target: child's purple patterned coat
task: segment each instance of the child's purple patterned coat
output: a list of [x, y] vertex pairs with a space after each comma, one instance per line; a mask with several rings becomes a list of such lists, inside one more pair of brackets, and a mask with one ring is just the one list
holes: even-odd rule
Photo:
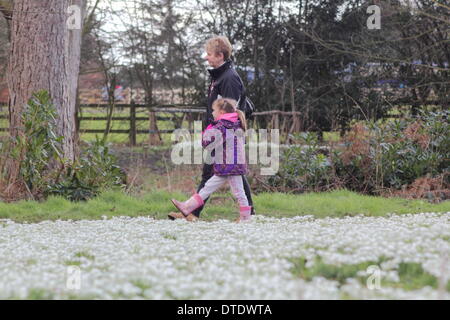
[[[215, 175], [219, 176], [242, 175], [246, 175], [248, 171], [245, 161], [245, 151], [244, 144], [245, 138], [240, 138], [238, 139], [236, 130], [240, 130], [243, 132], [239, 118], [237, 113], [227, 113], [220, 116], [219, 119], [210, 124], [205, 131], [215, 129], [220, 131], [222, 135], [223, 159], [222, 163], [217, 163], [221, 161], [214, 160], [213, 170]], [[234, 154], [233, 161], [230, 163], [226, 163], [227, 147], [227, 143], [233, 143], [231, 134], [227, 137], [227, 130], [231, 133], [235, 133], [233, 150]], [[208, 139], [207, 137], [202, 138], [202, 144], [205, 149], [210, 144], [215, 141], [215, 137], [211, 135]], [[238, 162], [238, 152], [240, 152], [240, 158]], [[213, 151], [211, 156], [215, 157], [214, 151]]]

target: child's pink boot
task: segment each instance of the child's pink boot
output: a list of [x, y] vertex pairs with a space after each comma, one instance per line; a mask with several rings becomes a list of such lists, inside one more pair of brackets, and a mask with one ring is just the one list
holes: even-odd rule
[[240, 209], [240, 217], [235, 221], [238, 222], [247, 222], [251, 220], [251, 211], [252, 207], [250, 206], [241, 206]]
[[196, 193], [191, 198], [184, 202], [181, 202], [174, 199], [171, 200], [175, 207], [182, 212], [184, 216], [188, 216], [190, 213], [204, 204], [204, 202], [200, 195]]

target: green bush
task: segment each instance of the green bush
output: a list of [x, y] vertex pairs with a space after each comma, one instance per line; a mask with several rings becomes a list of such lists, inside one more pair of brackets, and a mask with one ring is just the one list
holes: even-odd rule
[[109, 152], [109, 147], [105, 144], [103, 140], [98, 139], [94, 142], [88, 143], [88, 147], [84, 150], [78, 159], [68, 168], [62, 178], [58, 177], [54, 183], [47, 186], [45, 195], [60, 195], [67, 199], [74, 201], [85, 200], [93, 197], [106, 190], [117, 187], [121, 188], [126, 185], [126, 175], [120, 167], [116, 165], [117, 161], [116, 157]]
[[372, 194], [378, 194], [390, 190], [400, 190], [411, 184], [419, 178], [428, 177], [442, 177], [442, 189], [449, 189], [450, 149], [450, 130], [448, 121], [449, 111], [440, 112], [422, 112], [419, 116], [382, 123], [367, 122], [356, 124], [339, 143], [331, 146], [329, 150], [320, 147], [312, 133], [300, 135], [296, 142], [304, 145], [291, 147], [283, 153], [279, 172], [274, 176], [268, 178], [268, 184], [282, 191], [320, 191], [344, 187], [351, 190]]
[[403, 187], [409, 185], [419, 178], [424, 177], [435, 177], [446, 173], [449, 169], [449, 150], [450, 132], [447, 120], [449, 111], [432, 113], [422, 113], [417, 118], [401, 119], [381, 124], [370, 123], [363, 127], [359, 126], [344, 139], [344, 146], [334, 148], [334, 163], [337, 175], [346, 187], [353, 190], [377, 193], [382, 192], [387, 189], [399, 190]]
[[288, 190], [303, 191], [309, 190], [314, 191], [321, 191], [329, 189], [332, 182], [333, 168], [329, 158], [327, 156], [327, 151], [322, 148], [319, 144], [317, 135], [312, 133], [291, 134], [291, 140], [295, 143], [283, 153], [282, 165], [276, 175], [269, 177], [269, 184], [278, 188], [284, 191]]
[[104, 141], [98, 139], [87, 147], [73, 163], [69, 163], [62, 156], [62, 145], [63, 137], [57, 135], [56, 124], [56, 111], [51, 102], [50, 95], [45, 91], [39, 91], [33, 95], [21, 117], [24, 124], [24, 132], [17, 137], [11, 152], [11, 156], [17, 159], [22, 155], [22, 160], [20, 166], [20, 177], [33, 195], [37, 198], [47, 197], [49, 195], [60, 195], [72, 201], [87, 200], [102, 191], [116, 187], [123, 187], [126, 183], [126, 174], [116, 165], [117, 160], [110, 152]]
[[23, 135], [19, 134], [16, 139], [16, 143], [11, 156], [17, 159], [22, 154], [24, 154], [20, 166], [20, 174], [30, 190], [41, 190], [46, 185], [46, 174], [50, 165], [54, 165], [54, 160], [62, 162], [61, 154], [62, 154], [60, 146], [63, 138], [57, 135], [56, 130], [56, 111], [52, 105], [48, 92], [44, 91], [39, 91], [33, 95], [21, 116], [24, 126], [24, 130]]

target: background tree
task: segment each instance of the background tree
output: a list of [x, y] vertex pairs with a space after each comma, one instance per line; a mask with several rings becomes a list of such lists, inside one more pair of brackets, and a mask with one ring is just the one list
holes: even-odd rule
[[123, 22], [125, 29], [119, 36], [124, 45], [123, 49], [126, 56], [128, 65], [132, 67], [131, 72], [132, 77], [137, 80], [139, 86], [145, 89], [146, 97], [146, 102], [150, 104], [159, 103], [154, 97], [153, 90], [164, 90], [167, 94], [166, 100], [173, 102], [178, 101], [189, 104], [198, 104], [203, 103], [203, 95], [198, 95], [200, 91], [204, 91], [206, 77], [202, 76], [201, 50], [198, 41], [192, 36], [194, 20], [192, 12], [180, 9], [185, 1], [159, 0], [147, 2], [133, 1], [128, 2], [126, 18]]
[[[449, 8], [444, 1], [430, 0], [400, 1], [323, 0], [273, 1], [197, 1], [201, 9], [198, 27], [199, 35], [223, 34], [228, 36], [234, 44], [242, 44], [242, 49], [235, 54], [238, 69], [247, 85], [249, 94], [260, 110], [277, 109], [287, 111], [292, 110], [302, 112], [301, 129], [320, 131], [339, 130], [343, 133], [353, 119], [379, 119], [385, 117], [390, 110], [397, 109], [401, 104], [410, 106], [413, 113], [420, 107], [432, 103], [442, 108], [448, 108], [449, 81], [448, 14]], [[382, 16], [382, 29], [370, 31], [367, 26], [367, 7], [374, 4], [380, 5]]]
[[[448, 7], [443, 0], [379, 1], [343, 0], [332, 1], [322, 0], [243, 0], [218, 1], [158, 0], [145, 1], [91, 0], [91, 14], [86, 24], [82, 58], [94, 55], [109, 79], [120, 76], [120, 81], [134, 88], [140, 87], [145, 90], [147, 104], [157, 103], [155, 90], [164, 91], [168, 100], [200, 105], [204, 106], [207, 75], [201, 56], [205, 39], [215, 34], [223, 34], [229, 37], [235, 48], [233, 59], [248, 89], [248, 93], [260, 111], [276, 109], [301, 112], [301, 130], [328, 131], [340, 130], [343, 134], [353, 119], [382, 119], [392, 110], [399, 111], [403, 105], [412, 107], [412, 112], [431, 103], [441, 108], [448, 108], [449, 88]], [[366, 7], [377, 3], [381, 8], [383, 27], [379, 30], [368, 30]], [[122, 26], [112, 28], [111, 22], [120, 20]], [[112, 96], [114, 86], [107, 80], [107, 86]], [[264, 118], [258, 118], [261, 126], [265, 126]]]

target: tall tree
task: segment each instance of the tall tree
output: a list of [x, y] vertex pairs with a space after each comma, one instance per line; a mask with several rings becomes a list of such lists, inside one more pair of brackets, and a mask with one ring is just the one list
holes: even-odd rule
[[[33, 92], [41, 90], [47, 90], [57, 111], [57, 121], [58, 134], [63, 136], [63, 157], [69, 164], [75, 160], [75, 108], [80, 58], [80, 52], [83, 18], [86, 4], [86, 0], [14, 0], [11, 30], [11, 45], [8, 69], [8, 85], [10, 93], [9, 111], [10, 115], [10, 134], [13, 139], [22, 133], [23, 127], [21, 116]], [[9, 183], [15, 182], [19, 176], [20, 162], [20, 159], [9, 159], [6, 165]], [[75, 11], [68, 11], [70, 6], [76, 6]]]

